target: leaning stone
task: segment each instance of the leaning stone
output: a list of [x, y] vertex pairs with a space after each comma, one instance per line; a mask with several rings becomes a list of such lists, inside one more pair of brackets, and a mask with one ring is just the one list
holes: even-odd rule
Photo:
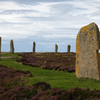
[[88, 25], [81, 28], [77, 36], [76, 43], [76, 69], [75, 67], [76, 71], [76, 75], [78, 78], [82, 77], [87, 78], [91, 78], [95, 79], [100, 80], [100, 71], [99, 56], [99, 52], [98, 54], [99, 46], [99, 31], [98, 26], [94, 23], [92, 23]]

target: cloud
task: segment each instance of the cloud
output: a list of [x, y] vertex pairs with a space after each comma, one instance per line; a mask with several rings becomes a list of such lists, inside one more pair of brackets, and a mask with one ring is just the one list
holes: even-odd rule
[[39, 3], [37, 2], [48, 3], [53, 2], [57, 2], [70, 1], [74, 1], [72, 0], [0, 0], [1, 1], [9, 1], [16, 2], [20, 4], [26, 4], [35, 5]]
[[[70, 15], [75, 16], [83, 15], [88, 16], [90, 15], [91, 16], [94, 12], [96, 15], [96, 11], [97, 13], [100, 9], [99, 5], [100, 1], [96, 0], [91, 0], [93, 1], [89, 0], [87, 3], [87, 0], [82, 1], [80, 0], [75, 0], [75, 2], [72, 1], [67, 4], [71, 4], [73, 7], [74, 8], [72, 12], [69, 13]], [[92, 17], [90, 17], [90, 18], [91, 18]]]
[[[5, 20], [8, 19], [13, 19], [22, 17], [27, 16], [41, 17], [44, 15], [41, 13], [45, 13], [45, 14], [50, 12], [50, 8], [48, 7], [46, 6], [48, 5], [40, 5], [34, 6], [21, 4], [21, 5], [16, 4], [18, 3], [12, 2], [0, 2], [0, 6], [1, 4], [0, 8], [1, 10], [0, 11], [1, 15], [0, 13], [0, 18]], [[23, 12], [24, 11], [26, 12]]]
[[11, 39], [14, 39], [15, 41], [19, 41], [22, 43], [23, 40], [25, 44], [26, 43], [32, 43], [30, 42], [35, 41], [38, 43], [44, 44], [48, 43], [50, 44], [51, 42], [51, 45], [56, 43], [64, 45], [70, 42], [70, 43], [74, 44], [75, 42], [76, 37], [81, 27], [82, 27], [92, 22], [95, 22], [99, 27], [100, 25], [100, 5], [99, 7], [100, 1], [98, 0], [83, 0], [85, 1], [79, 0], [0, 0], [0, 36], [3, 37], [3, 40], [8, 41]]

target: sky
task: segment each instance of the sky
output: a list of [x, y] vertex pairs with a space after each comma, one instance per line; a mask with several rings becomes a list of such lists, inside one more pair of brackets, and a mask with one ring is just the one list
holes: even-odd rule
[[1, 51], [10, 51], [10, 40], [13, 39], [14, 47], [14, 52], [32, 52], [33, 47], [33, 43], [34, 41], [36, 43], [36, 47], [35, 51], [38, 52], [55, 52], [55, 44], [59, 45], [58, 46], [58, 52], [67, 52], [67, 46], [70, 45], [71, 47], [71, 52], [76, 52], [76, 37], [78, 33], [81, 28], [82, 27], [91, 23], [94, 22], [100, 27], [100, 0], [0, 0], [0, 36], [2, 39]]

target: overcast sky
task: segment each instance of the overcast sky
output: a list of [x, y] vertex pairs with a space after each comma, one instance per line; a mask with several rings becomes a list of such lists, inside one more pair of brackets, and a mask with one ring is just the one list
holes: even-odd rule
[[95, 22], [98, 26], [99, 28], [100, 24], [100, 0], [0, 0], [0, 37], [2, 37], [2, 45], [1, 50], [4, 51], [10, 51], [10, 40], [13, 39], [15, 52], [32, 52], [33, 44], [34, 40], [36, 43], [36, 52], [54, 52], [55, 50], [55, 44], [58, 44], [58, 52], [67, 52], [67, 45], [71, 45], [71, 52], [76, 52], [76, 37], [81, 27], [82, 27], [93, 22]]

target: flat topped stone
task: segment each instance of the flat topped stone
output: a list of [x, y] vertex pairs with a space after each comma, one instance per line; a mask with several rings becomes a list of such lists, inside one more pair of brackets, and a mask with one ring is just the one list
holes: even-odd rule
[[99, 58], [99, 52], [98, 54], [99, 46], [99, 31], [98, 26], [94, 23], [92, 23], [88, 25], [81, 28], [77, 36], [76, 41], [76, 76], [79, 77], [91, 78], [95, 79], [100, 80], [100, 73]]

